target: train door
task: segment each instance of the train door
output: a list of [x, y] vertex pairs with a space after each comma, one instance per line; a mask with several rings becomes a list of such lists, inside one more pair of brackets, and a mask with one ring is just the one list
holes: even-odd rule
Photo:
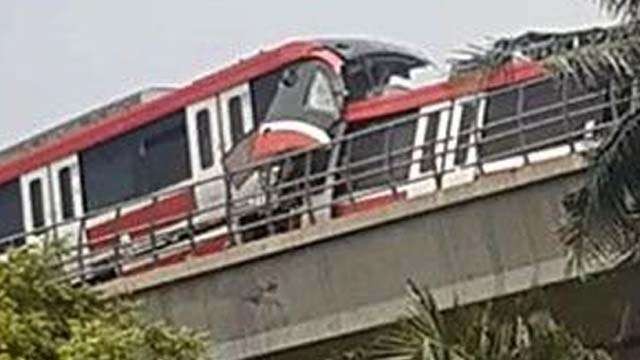
[[222, 155], [221, 151], [222, 147], [218, 117], [218, 105], [215, 97], [187, 107], [187, 129], [189, 142], [191, 165], [193, 178], [196, 183], [194, 194], [198, 209], [210, 209], [203, 213], [201, 217], [197, 218], [196, 223], [205, 219], [219, 220], [224, 217], [224, 209], [223, 205], [226, 198], [225, 184], [221, 176], [223, 172]]
[[410, 170], [410, 183], [402, 189], [407, 191], [408, 198], [411, 198], [430, 193], [438, 189], [439, 176], [442, 172], [444, 165], [444, 152], [447, 140], [447, 133], [452, 112], [451, 103], [447, 103], [430, 106], [421, 109], [422, 117], [418, 120], [414, 142], [414, 149], [412, 153], [412, 162]]
[[248, 136], [255, 127], [251, 98], [251, 93], [250, 86], [248, 83], [236, 87], [225, 92], [220, 95], [220, 101], [223, 129], [224, 150], [225, 154], [229, 153], [233, 149], [245, 143]]
[[51, 228], [54, 222], [51, 187], [49, 179], [49, 171], [48, 167], [44, 167], [25, 174], [20, 178], [23, 206], [23, 210], [24, 228], [27, 235], [25, 240], [29, 244], [39, 243], [45, 241], [51, 240], [57, 235]]
[[77, 241], [82, 240], [81, 225], [80, 219], [84, 214], [79, 162], [76, 154], [53, 163], [50, 168], [50, 176], [52, 193], [55, 228], [58, 237], [65, 240], [71, 246], [77, 244]]
[[477, 130], [480, 117], [484, 110], [485, 102], [481, 96], [475, 95], [474, 96], [456, 100], [449, 115], [450, 119], [447, 125], [447, 141], [445, 141], [442, 183], [442, 188], [447, 188], [464, 184], [473, 181], [477, 175], [477, 151], [476, 147], [477, 137]]
[[252, 102], [250, 85], [246, 83], [226, 91], [220, 95], [219, 102], [222, 131], [222, 137], [224, 153], [224, 170], [230, 172], [229, 197], [233, 199], [243, 199], [240, 203], [234, 202], [235, 206], [250, 206], [257, 205], [263, 201], [261, 196], [256, 197], [259, 192], [259, 176], [258, 171], [239, 172], [235, 170], [246, 167], [252, 162], [253, 135], [255, 134], [256, 125]]

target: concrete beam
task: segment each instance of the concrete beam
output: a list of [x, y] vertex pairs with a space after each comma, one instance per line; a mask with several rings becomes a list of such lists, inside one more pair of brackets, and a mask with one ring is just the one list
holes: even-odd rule
[[566, 280], [563, 251], [552, 230], [560, 217], [559, 198], [579, 183], [586, 161], [576, 156], [538, 164], [515, 170], [483, 177], [472, 183], [354, 217], [336, 220], [231, 249], [224, 253], [197, 259], [131, 278], [120, 279], [101, 287], [108, 295], [133, 294], [146, 301], [150, 310], [158, 316], [180, 324], [207, 329], [211, 335], [214, 357], [227, 360], [255, 357], [388, 324], [404, 310], [404, 282], [409, 276], [433, 289], [440, 304], [451, 307], [454, 297], [461, 304], [476, 302]]

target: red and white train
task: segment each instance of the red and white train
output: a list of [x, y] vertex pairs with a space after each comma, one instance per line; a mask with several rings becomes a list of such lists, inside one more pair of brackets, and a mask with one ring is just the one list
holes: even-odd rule
[[[434, 190], [438, 185], [446, 187], [473, 180], [481, 171], [491, 172], [567, 153], [567, 148], [582, 144], [586, 135], [559, 141], [542, 141], [556, 134], [587, 129], [612, 119], [612, 111], [592, 106], [610, 101], [612, 92], [584, 98], [585, 89], [564, 86], [562, 92], [541, 67], [531, 62], [512, 63], [480, 83], [473, 74], [454, 78], [418, 80], [419, 74], [432, 74], [431, 62], [415, 51], [384, 42], [348, 39], [294, 42], [259, 54], [178, 89], [150, 93], [120, 107], [103, 112], [0, 154], [0, 240], [3, 247], [41, 240], [43, 234], [79, 239], [85, 244], [80, 252], [98, 252], [116, 242], [129, 241], [152, 234], [160, 228], [175, 232], [185, 227], [186, 216], [202, 212], [188, 228], [198, 228], [204, 245], [201, 254], [220, 250], [228, 244], [225, 207], [210, 207], [257, 190], [259, 174], [248, 174], [249, 179], [237, 183], [205, 180], [220, 177], [253, 162], [261, 162], [290, 152], [312, 148], [367, 129], [367, 136], [353, 137], [348, 151], [341, 149], [336, 163], [322, 166], [343, 166], [382, 154], [386, 143], [394, 149], [414, 148], [405, 156], [411, 162], [392, 173], [400, 185], [391, 193], [381, 183], [381, 176], [370, 176], [350, 183], [350, 201], [334, 203], [330, 216], [338, 217], [401, 198], [418, 196]], [[568, 110], [559, 103], [574, 98], [570, 111], [576, 114], [569, 120], [545, 125], [544, 121]], [[533, 128], [529, 133], [513, 132], [514, 123], [505, 121], [515, 117]], [[381, 133], [370, 130], [408, 116], [414, 118]], [[354, 176], [380, 164], [374, 162], [348, 170]], [[425, 175], [438, 172], [447, 174], [436, 179]], [[337, 198], [344, 189], [335, 188], [330, 195]]]

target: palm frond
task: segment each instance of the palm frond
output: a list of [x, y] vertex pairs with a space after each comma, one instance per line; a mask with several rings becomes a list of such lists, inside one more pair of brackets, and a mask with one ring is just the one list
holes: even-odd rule
[[640, 0], [596, 0], [599, 5], [605, 12], [614, 17], [619, 18], [622, 20], [635, 20], [640, 18]]
[[490, 73], [498, 71], [506, 64], [516, 61], [532, 61], [540, 63], [552, 73], [572, 78], [579, 84], [594, 86], [612, 78], [619, 80], [626, 80], [637, 75], [640, 58], [640, 24], [636, 22], [630, 22], [606, 28], [595, 27], [585, 30], [562, 32], [529, 32], [517, 37], [500, 39], [487, 46], [474, 44], [456, 52], [455, 56], [450, 59], [453, 76], [471, 72]]
[[515, 359], [528, 360], [564, 359], [589, 360], [612, 360], [606, 352], [589, 349], [567, 331], [556, 323], [537, 293], [521, 296], [501, 305], [496, 311], [491, 303], [484, 306], [476, 305], [464, 309], [458, 308], [445, 319], [430, 292], [417, 286], [413, 281], [409, 280], [407, 285], [410, 301], [410, 310], [391, 331], [381, 336], [362, 353], [362, 359], [399, 360], [511, 360]]
[[412, 280], [407, 280], [407, 287], [410, 303], [406, 316], [402, 317], [391, 331], [378, 339], [369, 349], [367, 359], [414, 360], [472, 360], [473, 358], [464, 352], [463, 348], [455, 343], [450, 336], [448, 327], [443, 318], [431, 293], [418, 287]]
[[584, 270], [587, 265], [608, 265], [615, 264], [637, 253], [640, 243], [640, 225], [638, 221], [640, 214], [640, 162], [638, 158], [640, 154], [640, 111], [635, 111], [625, 116], [609, 138], [597, 151], [587, 172], [584, 186], [577, 191], [568, 195], [562, 200], [566, 213], [566, 223], [560, 228], [560, 236], [565, 245], [569, 248], [573, 259], [574, 270]]

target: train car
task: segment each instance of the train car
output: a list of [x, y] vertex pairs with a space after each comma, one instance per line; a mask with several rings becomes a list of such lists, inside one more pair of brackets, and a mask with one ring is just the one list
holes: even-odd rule
[[[196, 231], [201, 238], [218, 239], [209, 249], [218, 250], [226, 245], [225, 207], [219, 205], [231, 197], [240, 197], [258, 184], [257, 173], [248, 174], [246, 180], [229, 182], [224, 175], [231, 170], [252, 160], [252, 154], [263, 158], [290, 150], [288, 141], [270, 140], [271, 149], [261, 154], [254, 147], [256, 130], [263, 123], [269, 123], [272, 130], [303, 124], [297, 128], [307, 136], [296, 147], [313, 145], [317, 141], [326, 141], [342, 118], [346, 103], [380, 95], [389, 79], [407, 77], [412, 69], [429, 66], [430, 62], [420, 55], [397, 46], [379, 42], [347, 39], [343, 40], [294, 42], [256, 55], [181, 88], [172, 90], [148, 101], [139, 101], [115, 113], [105, 112], [99, 121], [79, 121], [61, 131], [47, 132], [46, 141], [31, 141], [28, 146], [15, 147], [0, 158], [0, 234], [3, 248], [42, 241], [51, 237], [71, 239], [81, 259], [87, 254], [100, 254], [96, 259], [128, 256], [123, 249], [113, 244], [134, 244], [127, 249], [136, 252], [148, 250], [135, 248], [138, 239], [165, 241], [156, 237], [160, 230], [176, 238], [185, 230]], [[374, 78], [365, 80], [362, 63], [379, 69]]]
[[[71, 261], [83, 273], [131, 273], [221, 250], [235, 241], [246, 241], [304, 226], [305, 222], [344, 216], [472, 181], [481, 175], [588, 149], [610, 123], [638, 109], [637, 82], [589, 90], [567, 80], [558, 82], [533, 60], [517, 60], [480, 79], [473, 69], [454, 76], [438, 74], [427, 57], [411, 49], [378, 41], [339, 39], [290, 43], [259, 54], [178, 89], [167, 89], [106, 109], [0, 153], [0, 248], [64, 237], [76, 249]], [[315, 181], [303, 180], [313, 174]]]
[[[327, 166], [327, 173], [337, 185], [330, 189], [331, 193], [323, 202], [332, 204], [329, 217], [340, 217], [396, 201], [423, 195], [442, 188], [453, 187], [473, 181], [483, 174], [503, 171], [593, 148], [614, 122], [638, 110], [638, 83], [636, 79], [612, 81], [603, 78], [597, 86], [587, 86], [569, 78], [552, 77], [534, 58], [514, 57], [512, 61], [488, 74], [472, 68], [448, 76], [440, 81], [431, 81], [423, 86], [399, 88], [392, 92], [379, 92], [379, 96], [359, 98], [346, 104], [341, 123], [344, 129], [339, 138], [329, 134], [312, 134], [305, 130], [306, 124], [265, 121], [261, 124], [254, 148], [254, 159], [273, 155], [285, 149], [293, 153], [307, 147], [309, 143], [333, 142], [331, 147], [337, 154], [335, 162]], [[543, 43], [552, 34], [525, 34]], [[278, 139], [278, 149], [269, 144], [272, 139]], [[526, 39], [527, 45], [535, 47], [535, 41]], [[567, 38], [569, 43], [578, 44], [575, 38]], [[368, 73], [376, 73], [375, 69], [369, 68]]]

